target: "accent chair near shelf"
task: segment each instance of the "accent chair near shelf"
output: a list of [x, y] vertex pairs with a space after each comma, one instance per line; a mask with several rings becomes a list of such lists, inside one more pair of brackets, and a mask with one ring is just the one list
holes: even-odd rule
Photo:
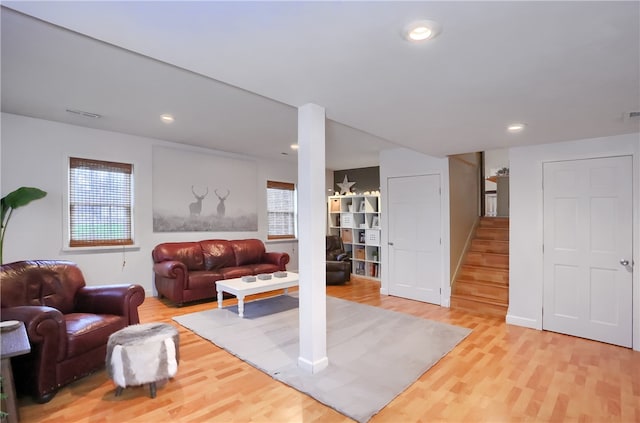
[[343, 243], [339, 235], [326, 235], [326, 281], [327, 285], [336, 285], [343, 284], [350, 280], [351, 268], [351, 262], [349, 254], [345, 251]]

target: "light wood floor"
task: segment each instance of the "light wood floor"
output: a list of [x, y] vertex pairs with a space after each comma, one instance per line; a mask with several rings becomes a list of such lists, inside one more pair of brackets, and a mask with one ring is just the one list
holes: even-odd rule
[[[330, 295], [473, 329], [473, 333], [372, 419], [372, 423], [391, 422], [596, 422], [640, 422], [640, 353], [627, 349], [563, 335], [506, 325], [502, 319], [475, 315], [418, 302], [379, 294], [379, 283], [355, 279], [350, 285], [327, 287]], [[176, 308], [154, 298], [148, 298], [141, 308], [141, 322], [160, 321], [175, 324], [180, 330], [180, 362], [177, 376], [158, 390], [157, 398], [150, 399], [146, 388], [127, 388], [119, 398], [114, 396], [115, 388], [103, 370], [61, 389], [51, 402], [43, 405], [34, 403], [28, 398], [21, 398], [19, 402], [21, 422], [347, 422], [351, 420], [305, 395], [275, 380], [176, 324], [170, 317], [215, 307], [211, 302]], [[379, 372], [393, 372], [388, 368], [380, 368]], [[235, 300], [229, 299], [224, 304], [232, 304]]]

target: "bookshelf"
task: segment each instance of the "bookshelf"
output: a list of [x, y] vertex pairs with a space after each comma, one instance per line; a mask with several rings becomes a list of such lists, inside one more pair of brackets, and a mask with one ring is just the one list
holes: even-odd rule
[[352, 274], [380, 280], [380, 237], [381, 233], [380, 226], [380, 197], [376, 194], [328, 196], [328, 234], [339, 235], [343, 242], [345, 249], [352, 256]]

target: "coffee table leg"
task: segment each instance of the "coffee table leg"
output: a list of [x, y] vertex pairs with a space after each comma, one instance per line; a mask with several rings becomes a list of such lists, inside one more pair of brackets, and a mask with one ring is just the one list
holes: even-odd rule
[[223, 308], [223, 294], [222, 290], [218, 289], [217, 290], [217, 296], [218, 308]]
[[240, 296], [239, 294], [238, 296], [238, 309], [239, 317], [243, 318], [244, 316], [244, 295]]

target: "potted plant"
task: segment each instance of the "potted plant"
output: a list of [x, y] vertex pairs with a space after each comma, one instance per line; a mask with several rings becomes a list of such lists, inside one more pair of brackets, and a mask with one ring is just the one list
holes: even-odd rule
[[0, 264], [3, 264], [3, 246], [6, 228], [14, 209], [24, 206], [35, 200], [42, 198], [47, 194], [46, 192], [34, 187], [21, 187], [3, 197], [0, 201], [0, 210], [1, 214], [0, 225]]

